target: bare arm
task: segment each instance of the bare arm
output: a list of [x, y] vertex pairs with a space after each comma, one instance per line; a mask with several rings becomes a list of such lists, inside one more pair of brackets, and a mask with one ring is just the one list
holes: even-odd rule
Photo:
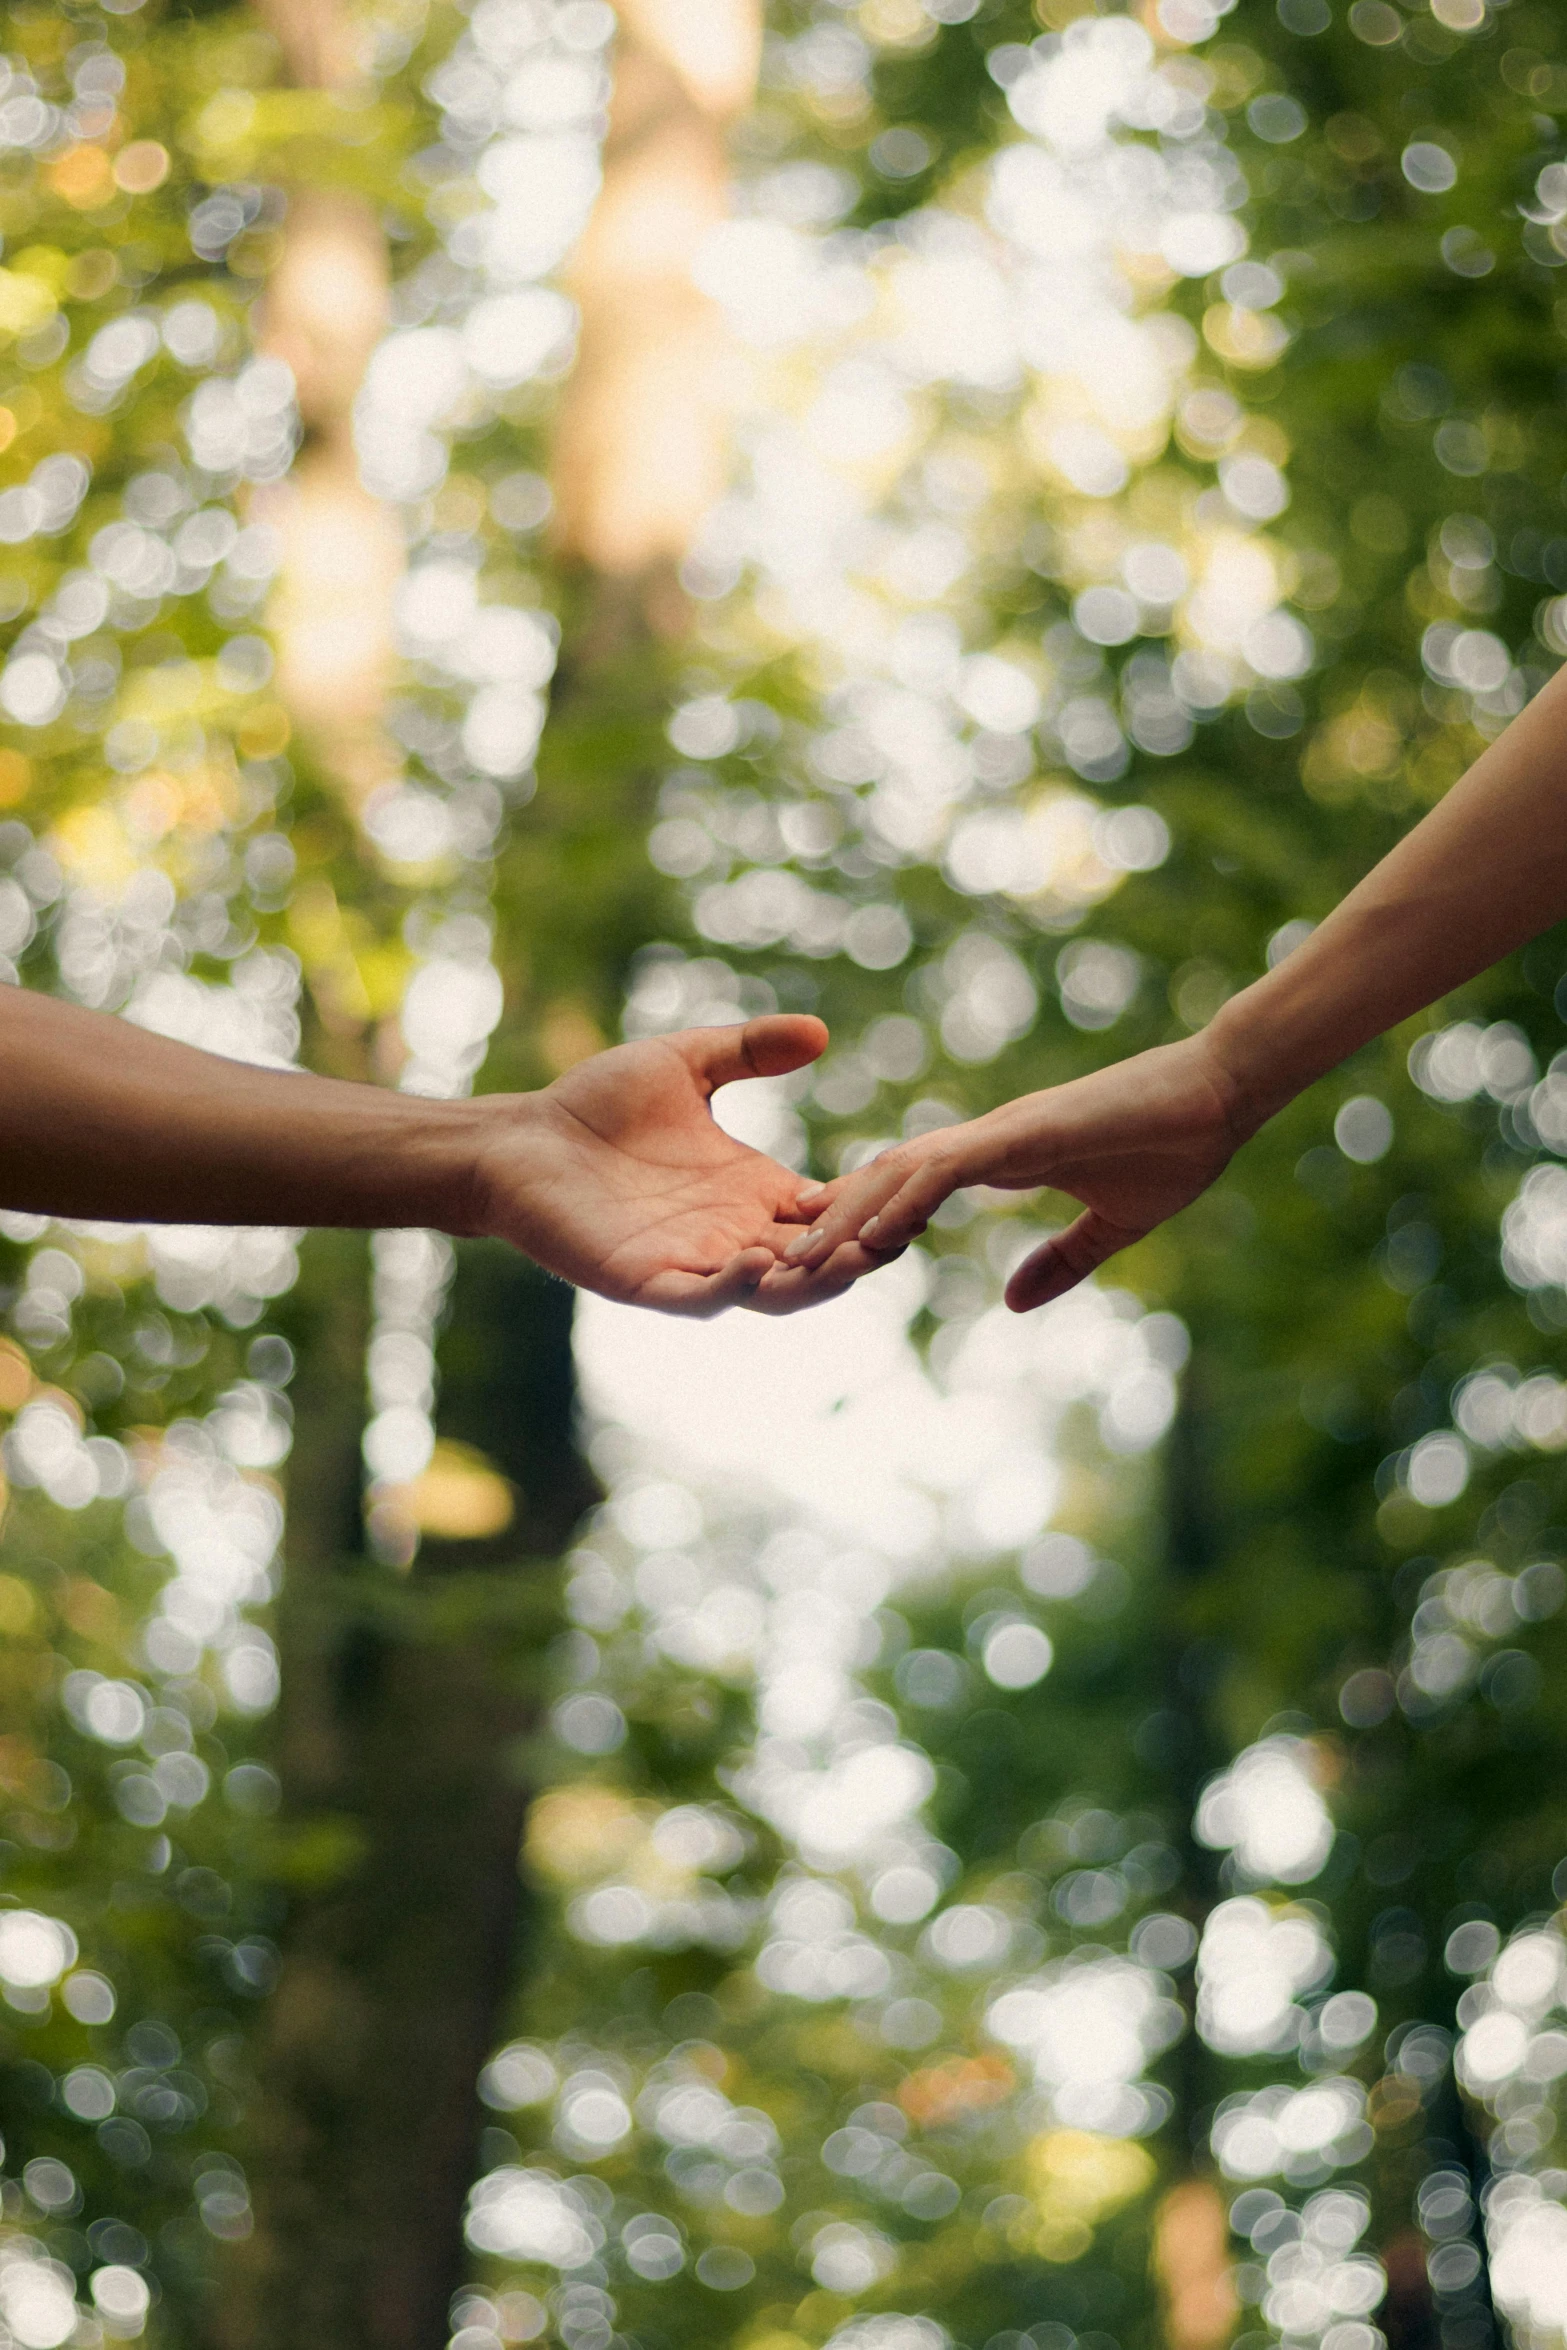
[[1054, 1298], [1199, 1194], [1221, 1172], [1236, 1148], [1293, 1097], [1367, 1041], [1461, 983], [1567, 914], [1567, 671], [1562, 671], [1414, 829], [1281, 965], [1226, 1003], [1201, 1035], [1147, 1053], [887, 1153], [853, 1177], [800, 1197], [817, 1221], [785, 1251], [792, 1261], [814, 1269], [853, 1235], [879, 1250], [905, 1245], [952, 1189], [969, 1184], [1064, 1190], [1084, 1204], [1085, 1214], [1030, 1255], [1008, 1284], [1008, 1302], [1020, 1311]]
[[709, 1111], [712, 1092], [732, 1080], [781, 1073], [816, 1058], [827, 1040], [820, 1021], [779, 1016], [620, 1047], [582, 1063], [540, 1093], [440, 1102], [227, 1060], [28, 990], [0, 987], [0, 1205], [111, 1221], [425, 1227], [502, 1236], [562, 1277], [617, 1298], [684, 1313], [711, 1313], [739, 1301], [782, 1312], [829, 1295], [874, 1261], [856, 1245], [819, 1273], [792, 1274], [764, 1300], [755, 1291], [798, 1226], [799, 1177], [723, 1133]]
[[27, 989], [0, 989], [0, 1198], [5, 1205], [80, 1217], [135, 1221], [370, 1226], [400, 1222], [451, 1228], [462, 1215], [463, 1174], [487, 1108], [483, 1103], [425, 1101], [370, 1087], [257, 1067], [210, 1054]]
[[1478, 973], [1567, 914], [1567, 674], [1562, 670], [1422, 821], [1390, 852], [1290, 957], [1222, 1008], [1205, 1035], [1237, 1092], [1246, 1133], [1364, 1043]]

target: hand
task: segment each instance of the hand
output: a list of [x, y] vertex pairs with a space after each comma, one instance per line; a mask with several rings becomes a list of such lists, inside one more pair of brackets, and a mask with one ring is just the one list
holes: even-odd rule
[[887, 1151], [851, 1176], [799, 1195], [796, 1205], [814, 1216], [812, 1230], [789, 1243], [785, 1257], [810, 1270], [835, 1264], [852, 1241], [878, 1254], [906, 1246], [953, 1190], [975, 1183], [1022, 1191], [1048, 1185], [1084, 1203], [1085, 1214], [1032, 1252], [1010, 1277], [1006, 1303], [1020, 1313], [1061, 1296], [1106, 1260], [1189, 1203], [1215, 1180], [1245, 1136], [1233, 1083], [1199, 1036], [1148, 1052], [1079, 1080], [1016, 1100], [974, 1121], [946, 1128]]
[[713, 1120], [709, 1100], [719, 1086], [737, 1080], [780, 1074], [814, 1061], [826, 1046], [828, 1032], [818, 1019], [780, 1014], [733, 1026], [692, 1030], [607, 1050], [576, 1065], [541, 1093], [474, 1104], [497, 1119], [480, 1150], [475, 1228], [507, 1239], [564, 1279], [612, 1298], [679, 1314], [709, 1316], [737, 1302], [780, 1313], [822, 1301], [883, 1260], [853, 1243], [823, 1253], [811, 1270], [791, 1270], [763, 1297], [758, 1290], [804, 1219], [797, 1206], [801, 1177], [727, 1135]]

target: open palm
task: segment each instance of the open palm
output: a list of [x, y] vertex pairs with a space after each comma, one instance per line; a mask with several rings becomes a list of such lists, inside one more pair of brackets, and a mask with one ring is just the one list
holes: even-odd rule
[[851, 1241], [807, 1272], [791, 1272], [762, 1298], [757, 1289], [800, 1228], [800, 1176], [726, 1134], [713, 1119], [710, 1096], [724, 1083], [784, 1073], [818, 1058], [828, 1038], [821, 1021], [778, 1014], [731, 1027], [699, 1029], [610, 1049], [580, 1063], [537, 1096], [522, 1097], [481, 1157], [478, 1220], [482, 1229], [510, 1240], [554, 1273], [612, 1298], [681, 1314], [710, 1315], [738, 1302], [779, 1313], [820, 1301], [881, 1260]]

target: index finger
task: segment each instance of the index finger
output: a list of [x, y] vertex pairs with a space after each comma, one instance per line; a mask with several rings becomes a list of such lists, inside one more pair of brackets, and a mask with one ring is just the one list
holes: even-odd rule
[[877, 1271], [903, 1252], [900, 1248], [876, 1253], [853, 1242], [841, 1246], [832, 1256], [811, 1269], [778, 1263], [742, 1301], [748, 1310], [774, 1316], [791, 1314], [828, 1301], [844, 1292], [865, 1274]]
[[[836, 1248], [865, 1237], [880, 1247], [900, 1247], [922, 1231], [930, 1213], [962, 1179], [955, 1162], [928, 1156], [920, 1159], [903, 1144], [883, 1154], [846, 1181], [808, 1233], [791, 1241], [785, 1258], [808, 1266], [822, 1263]], [[885, 1232], [867, 1233], [866, 1228], [873, 1218], [888, 1226]], [[885, 1213], [896, 1201], [898, 1210], [890, 1221]]]

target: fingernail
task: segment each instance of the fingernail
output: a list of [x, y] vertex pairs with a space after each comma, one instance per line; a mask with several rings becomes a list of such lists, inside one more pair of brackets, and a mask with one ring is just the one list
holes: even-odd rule
[[803, 1187], [796, 1197], [796, 1206], [804, 1208], [811, 1202], [825, 1195], [826, 1186], [821, 1184], [810, 1184]]
[[805, 1256], [821, 1237], [819, 1228], [799, 1235], [790, 1241], [784, 1252], [785, 1258], [795, 1262]]
[[873, 1242], [880, 1228], [880, 1221], [879, 1217], [872, 1216], [860, 1229], [858, 1237], [862, 1242]]

